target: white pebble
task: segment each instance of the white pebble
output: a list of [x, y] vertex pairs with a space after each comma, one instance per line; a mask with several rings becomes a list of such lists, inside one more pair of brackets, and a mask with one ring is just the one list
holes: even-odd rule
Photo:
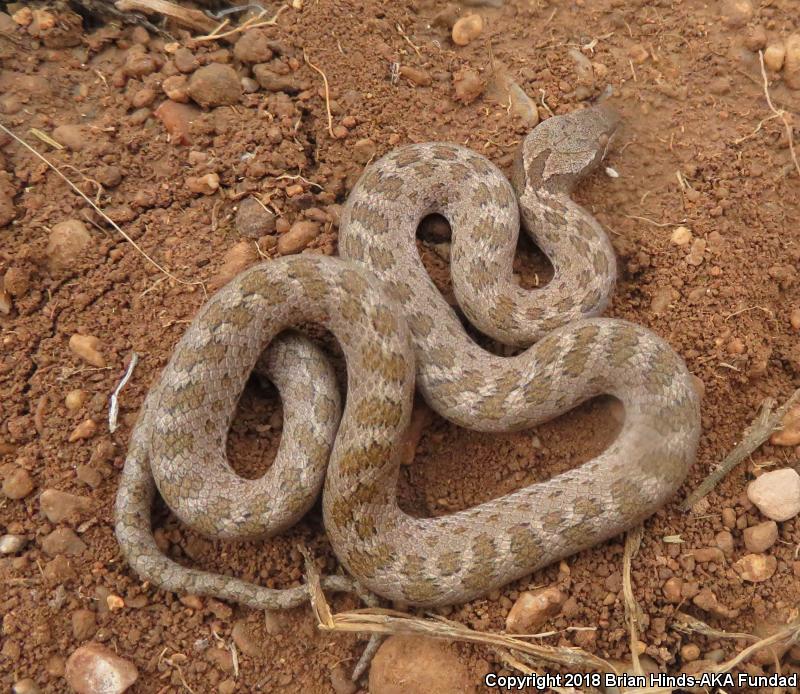
[[765, 473], [749, 484], [747, 490], [747, 495], [750, 501], [757, 506], [763, 515], [778, 522], [785, 521], [794, 517], [800, 512], [800, 475], [791, 467]]

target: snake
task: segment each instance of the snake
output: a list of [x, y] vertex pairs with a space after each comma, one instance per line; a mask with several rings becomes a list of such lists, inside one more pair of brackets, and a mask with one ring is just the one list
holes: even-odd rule
[[[594, 216], [571, 198], [575, 185], [604, 159], [621, 121], [611, 106], [601, 104], [544, 120], [520, 143], [510, 182], [489, 159], [459, 144], [430, 143], [402, 145], [366, 167], [341, 210], [338, 257], [309, 253], [275, 258], [248, 268], [219, 290], [200, 310], [176, 346], [157, 383], [149, 391], [133, 431], [117, 495], [115, 529], [123, 555], [139, 576], [166, 590], [214, 596], [262, 609], [289, 608], [309, 599], [306, 585], [277, 589], [180, 565], [157, 549], [149, 515], [157, 491], [182, 523], [207, 536], [224, 539], [266, 538], [281, 532], [301, 518], [322, 491], [322, 518], [331, 546], [346, 574], [325, 576], [323, 589], [368, 591], [403, 604], [426, 607], [466, 602], [630, 529], [664, 506], [680, 487], [695, 457], [700, 434], [700, 400], [686, 364], [668, 343], [646, 328], [623, 320], [601, 317], [614, 291], [617, 272], [614, 249]], [[531, 429], [603, 393], [621, 401], [626, 416], [617, 437], [602, 453], [575, 468], [478, 505], [443, 516], [420, 518], [405, 513], [397, 504], [398, 456], [410, 419], [415, 386], [438, 414], [462, 427], [489, 432]], [[259, 480], [244, 480], [228, 465], [225, 446], [238, 399], [254, 368], [274, 383], [284, 404], [284, 426], [275, 462]], [[433, 213], [444, 215], [452, 230], [451, 276], [460, 314], [441, 295], [422, 264], [415, 241], [420, 220]], [[541, 289], [525, 290], [515, 281], [511, 264], [522, 228], [554, 266], [553, 279]], [[341, 402], [333, 369], [319, 346], [291, 329], [308, 322], [321, 325], [337, 339], [346, 361], [346, 397]], [[512, 356], [498, 356], [478, 346], [464, 326], [467, 322], [485, 336], [517, 348]]]

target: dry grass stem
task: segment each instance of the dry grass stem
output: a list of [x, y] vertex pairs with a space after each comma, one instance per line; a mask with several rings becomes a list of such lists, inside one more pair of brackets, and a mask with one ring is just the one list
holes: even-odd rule
[[644, 529], [641, 524], [628, 532], [626, 536], [623, 561], [623, 592], [626, 618], [628, 622], [630, 639], [631, 656], [634, 674], [639, 675], [644, 674], [639, 660], [638, 643], [638, 625], [641, 621], [641, 610], [633, 594], [631, 575], [633, 557], [637, 554], [640, 547]]
[[194, 30], [207, 32], [213, 30], [217, 23], [200, 10], [190, 9], [165, 0], [117, 0], [115, 7], [122, 12], [141, 12], [145, 14], [160, 14]]
[[682, 506], [684, 511], [688, 511], [701, 499], [714, 489], [717, 484], [734, 468], [756, 450], [778, 429], [785, 414], [800, 398], [800, 390], [798, 388], [784, 404], [774, 411], [775, 401], [771, 398], [765, 399], [758, 416], [745, 432], [742, 441], [731, 451], [717, 468], [705, 478], [695, 491], [691, 493]]
[[272, 18], [263, 22], [257, 21], [267, 13], [263, 11], [256, 16], [248, 19], [240, 25], [230, 30], [223, 33], [218, 33], [230, 22], [227, 19], [210, 33], [205, 35], [193, 38], [193, 42], [203, 42], [226, 38], [247, 30], [269, 26], [275, 26], [280, 15], [290, 7], [287, 5], [282, 5]]
[[324, 71], [312, 63], [304, 48], [303, 56], [306, 63], [315, 71], [322, 76], [324, 87], [326, 109], [328, 124], [328, 131], [332, 139], [335, 139], [335, 135], [333, 131], [333, 120], [330, 105], [330, 96], [328, 79]]
[[30, 145], [0, 123], [0, 129], [6, 133], [44, 163], [68, 184], [70, 188], [80, 196], [151, 264], [168, 277], [174, 281], [185, 286], [200, 286], [206, 295], [205, 284], [201, 281], [192, 281], [184, 280], [176, 276], [157, 262], [142, 249], [137, 242], [124, 231], [112, 220], [82, 191], [54, 164]]

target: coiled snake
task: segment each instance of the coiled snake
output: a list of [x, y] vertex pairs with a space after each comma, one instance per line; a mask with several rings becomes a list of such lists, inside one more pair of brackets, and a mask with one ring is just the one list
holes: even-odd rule
[[[593, 318], [605, 308], [616, 279], [614, 250], [596, 221], [569, 197], [575, 183], [601, 160], [618, 123], [607, 107], [596, 107], [543, 121], [522, 143], [511, 185], [488, 159], [458, 145], [431, 143], [401, 147], [366, 169], [344, 206], [339, 235], [341, 259], [308, 254], [269, 261], [246, 270], [217, 293], [199, 312], [146, 400], [133, 433], [117, 499], [116, 532], [125, 557], [141, 576], [168, 590], [215, 595], [260, 608], [287, 608], [308, 599], [305, 586], [280, 591], [180, 566], [161, 554], [152, 537], [149, 510], [156, 486], [177, 517], [202, 533], [223, 538], [267, 536], [287, 528], [311, 506], [322, 485], [324, 524], [337, 557], [359, 583], [385, 598], [426, 606], [466, 601], [632, 527], [666, 502], [682, 482], [695, 455], [700, 428], [698, 399], [684, 363], [665, 342], [644, 328], [620, 320]], [[416, 373], [416, 383], [433, 409], [461, 426], [490, 432], [535, 426], [598, 394], [612, 394], [624, 404], [626, 418], [620, 434], [606, 451], [578, 468], [478, 506], [440, 518], [414, 518], [399, 510], [395, 497], [399, 462], [394, 454], [409, 420]], [[277, 459], [263, 479], [243, 480], [229, 468], [225, 455], [226, 436], [239, 395], [256, 362], [273, 378], [285, 404], [285, 423]], [[419, 219], [432, 212], [442, 213], [453, 227], [451, 270], [455, 294], [466, 317], [484, 333], [504, 343], [530, 347], [516, 357], [494, 357], [476, 345], [427, 275], [414, 244]], [[555, 267], [554, 279], [541, 290], [527, 292], [514, 284], [510, 270], [519, 228], [519, 209], [525, 228]], [[305, 338], [280, 332], [301, 322], [319, 322], [337, 337], [347, 361], [347, 397], [341, 416], [335, 378], [323, 354]], [[347, 578], [326, 577], [324, 588], [351, 589]]]

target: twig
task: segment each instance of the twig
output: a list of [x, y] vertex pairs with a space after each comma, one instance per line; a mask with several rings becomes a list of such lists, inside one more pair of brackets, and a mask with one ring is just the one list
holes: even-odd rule
[[722, 630], [715, 629], [704, 622], [692, 616], [682, 612], [675, 613], [676, 622], [670, 626], [676, 630], [687, 634], [694, 633], [698, 633], [711, 638], [717, 638], [737, 640], [758, 641], [760, 638], [752, 634], [741, 632], [729, 632]]
[[206, 290], [203, 281], [190, 281], [179, 278], [162, 266], [144, 251], [135, 240], [124, 231], [112, 220], [85, 194], [51, 162], [34, 148], [0, 123], [0, 129], [6, 133], [42, 161], [73, 189], [77, 193], [150, 263], [169, 278], [178, 283], [187, 286], [201, 286], [205, 294]]
[[633, 558], [638, 552], [643, 535], [643, 526], [639, 525], [631, 530], [626, 535], [623, 562], [623, 592], [626, 618], [629, 626], [631, 657], [634, 675], [644, 675], [643, 670], [639, 661], [638, 642], [638, 631], [637, 626], [641, 620], [641, 610], [633, 594], [631, 578], [632, 562]]
[[29, 131], [30, 133], [42, 141], [49, 145], [55, 149], [60, 150], [64, 150], [64, 145], [63, 145], [39, 129], [37, 128], [30, 128]]
[[[268, 26], [275, 26], [279, 17], [285, 10], [289, 9], [289, 5], [283, 5], [278, 10], [274, 16], [270, 19], [262, 22], [257, 22], [266, 12], [264, 9], [258, 16], [250, 18], [240, 25], [224, 33], [216, 33], [213, 31], [209, 34], [202, 36], [193, 38], [193, 42], [202, 42], [215, 40], [228, 37], [240, 32], [252, 29]], [[219, 31], [225, 24], [218, 26], [215, 31]], [[230, 8], [234, 10], [239, 8]]]
[[117, 426], [117, 420], [119, 409], [118, 396], [122, 389], [129, 381], [138, 362], [138, 356], [136, 352], [132, 352], [128, 367], [124, 375], [113, 392], [110, 401], [108, 420], [109, 424], [109, 433], [115, 433]]
[[780, 425], [781, 421], [785, 414], [800, 398], [800, 389], [797, 389], [786, 402], [773, 412], [775, 402], [772, 398], [768, 398], [762, 403], [761, 410], [758, 416], [745, 432], [741, 442], [729, 453], [718, 467], [706, 477], [700, 485], [689, 496], [682, 506], [684, 511], [690, 510], [698, 501], [706, 496], [730, 471], [761, 446]]
[[624, 216], [627, 218], [632, 219], [643, 221], [657, 227], [662, 227], [675, 226], [679, 224], [684, 223], [688, 220], [684, 219], [677, 222], [670, 222], [660, 223], [653, 220], [649, 218], [643, 216], [633, 215], [629, 215], [625, 214]]
[[124, 12], [137, 11], [147, 14], [160, 14], [170, 18], [179, 23], [192, 29], [206, 32], [211, 30], [218, 24], [199, 10], [193, 10], [165, 0], [118, 0], [115, 4], [117, 9]]
[[306, 63], [314, 70], [322, 76], [324, 84], [324, 88], [328, 126], [328, 131], [331, 137], [335, 140], [335, 136], [332, 125], [333, 121], [330, 105], [330, 100], [329, 85], [327, 77], [324, 71], [312, 63], [304, 48], [303, 56]]

